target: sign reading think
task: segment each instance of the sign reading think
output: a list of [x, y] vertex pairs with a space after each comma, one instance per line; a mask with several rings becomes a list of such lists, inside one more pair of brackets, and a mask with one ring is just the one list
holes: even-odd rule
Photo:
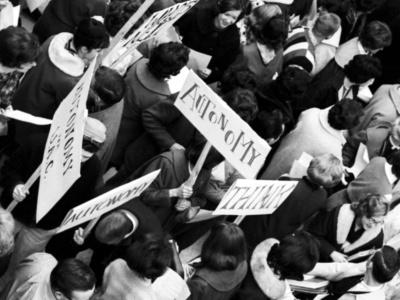
[[230, 188], [226, 193], [213, 214], [216, 215], [257, 215], [272, 214], [283, 202], [287, 198], [297, 185], [298, 181], [282, 181], [238, 179]]
[[134, 198], [139, 196], [153, 181], [157, 177], [161, 170], [157, 170], [131, 182], [116, 188], [89, 201], [74, 208], [69, 211], [61, 224], [57, 233], [59, 233], [66, 230], [96, 218], [112, 210]]
[[268, 143], [257, 135], [246, 122], [245, 122], [191, 70], [185, 83], [174, 104], [182, 113], [207, 139], [233, 166], [237, 170], [246, 178], [255, 178], [259, 170], [265, 162], [266, 157], [270, 150]]
[[154, 13], [136, 30], [123, 42], [123, 47], [126, 47], [128, 49], [135, 48], [141, 43], [151, 38], [155, 37], [163, 31], [167, 29], [195, 5], [200, 0], [190, 0], [185, 2], [179, 3], [160, 11]]
[[82, 155], [82, 141], [84, 132], [86, 103], [95, 66], [95, 58], [86, 72], [68, 95], [61, 103], [55, 113], [46, 144], [42, 163], [36, 215], [37, 222], [46, 215], [80, 176], [80, 171]]

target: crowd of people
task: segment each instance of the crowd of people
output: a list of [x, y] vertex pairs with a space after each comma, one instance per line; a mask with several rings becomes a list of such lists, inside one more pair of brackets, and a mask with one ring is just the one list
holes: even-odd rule
[[[138, 0], [52, 0], [36, 19], [32, 33], [20, 24], [11, 24], [0, 14], [0, 81], [0, 300], [181, 300], [334, 299], [375, 300], [400, 300], [400, 55], [400, 0], [200, 0], [171, 26], [158, 35], [143, 42], [126, 56], [123, 48], [104, 56], [113, 38], [145, 1]], [[190, 183], [207, 140], [173, 104], [178, 95], [171, 82], [191, 68], [271, 149], [257, 176], [260, 180], [298, 181], [296, 187], [271, 215], [250, 215], [236, 220], [233, 216], [199, 217], [202, 211], [214, 211], [232, 184], [244, 176], [212, 146], [194, 183]], [[40, 179], [30, 186], [24, 185], [42, 162], [50, 127], [6, 117], [7, 113], [17, 110], [49, 120], [95, 59], [97, 63], [86, 104], [87, 113], [82, 142], [81, 175], [42, 219], [36, 219]], [[71, 209], [113, 189], [159, 169], [159, 175], [142, 194], [100, 217], [89, 231], [85, 223], [58, 234], [58, 227]], [[121, 39], [125, 39], [154, 13], [185, 1], [177, 0], [156, 0]], [[319, 293], [296, 289], [294, 283], [310, 278], [329, 281]], [[23, 4], [16, 0], [0, 0], [0, 11]], [[183, 249], [197, 252], [189, 261], [183, 260]], [[206, 65], [199, 63], [200, 55], [209, 59]], [[12, 211], [7, 209], [11, 203], [17, 204]]]

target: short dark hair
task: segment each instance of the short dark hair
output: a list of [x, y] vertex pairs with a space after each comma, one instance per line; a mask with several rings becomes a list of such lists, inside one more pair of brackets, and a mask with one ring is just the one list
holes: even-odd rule
[[[105, 20], [104, 24], [108, 32], [111, 36], [115, 36], [118, 32], [134, 13], [138, 10], [142, 3], [142, 1], [138, 0], [114, 0], [109, 4], [107, 12], [105, 16]], [[136, 22], [128, 33], [128, 34], [139, 27], [144, 21], [147, 18], [148, 14], [145, 14]]]
[[33, 34], [30, 33], [25, 29], [21, 27], [16, 27], [10, 26], [0, 31], [0, 63], [5, 66], [11, 68], [19, 68], [23, 64], [35, 61], [39, 54], [40, 46], [37, 37]]
[[276, 80], [274, 84], [278, 86], [278, 90], [281, 94], [280, 96], [286, 100], [293, 100], [297, 99], [302, 98], [304, 94], [307, 90], [309, 85], [311, 82], [312, 78], [308, 72], [301, 68], [293, 65], [290, 65], [285, 67]]
[[376, 9], [380, 6], [386, 1], [384, 0], [356, 0], [355, 3], [355, 9], [358, 11], [365, 12], [369, 12]]
[[375, 50], [384, 48], [390, 46], [392, 42], [392, 34], [390, 29], [388, 25], [382, 22], [378, 21], [373, 21], [366, 24], [359, 35], [359, 39], [362, 46], [368, 50]]
[[378, 58], [368, 55], [356, 55], [348, 64], [344, 66], [344, 71], [345, 75], [349, 80], [351, 82], [357, 84], [361, 84], [367, 82], [368, 80], [380, 77], [382, 74], [382, 68], [380, 60]]
[[375, 280], [380, 283], [385, 283], [390, 281], [396, 275], [400, 268], [400, 260], [399, 255], [395, 249], [389, 246], [384, 246], [381, 250], [376, 252], [372, 259], [372, 274]]
[[277, 244], [272, 247], [267, 259], [269, 264], [274, 270], [275, 274], [279, 275], [281, 280], [287, 279], [302, 280], [304, 274], [312, 270], [319, 259], [319, 249], [317, 240], [310, 234], [304, 231], [298, 231], [294, 233], [286, 236]]
[[242, 10], [242, 1], [240, 0], [218, 0], [217, 3], [218, 12], [220, 13], [224, 13], [229, 11], [238, 10]]
[[73, 42], [76, 49], [78, 50], [82, 47], [86, 47], [90, 51], [94, 49], [103, 49], [108, 47], [110, 43], [109, 36], [103, 23], [95, 19], [91, 18], [87, 18], [81, 21], [80, 21], [74, 33]]
[[126, 250], [125, 259], [130, 269], [136, 271], [141, 277], [153, 280], [162, 275], [170, 264], [172, 257], [172, 252], [165, 237], [157, 234], [148, 234], [137, 237], [139, 238]]
[[392, 165], [392, 169], [391, 169], [393, 174], [398, 178], [400, 178], [400, 150], [397, 150], [392, 153], [388, 159], [388, 162]]
[[96, 281], [95, 275], [91, 268], [80, 260], [70, 258], [72, 259], [66, 259], [58, 263], [52, 271], [50, 275], [50, 284], [52, 289], [60, 292], [67, 297], [70, 298], [73, 291], [87, 291], [93, 289], [95, 285]]
[[354, 212], [357, 217], [361, 217], [366, 216], [364, 217], [370, 218], [378, 215], [381, 216], [382, 214], [385, 215], [389, 212], [390, 206], [389, 201], [383, 196], [376, 194], [369, 194], [358, 202], [351, 203], [351, 208]]
[[362, 116], [363, 112], [363, 106], [358, 102], [351, 99], [343, 99], [337, 103], [331, 108], [328, 113], [328, 122], [330, 126], [337, 130], [345, 130], [353, 128], [358, 125], [360, 121], [360, 117]]
[[283, 131], [283, 125], [285, 124], [285, 120], [283, 114], [280, 110], [276, 109], [270, 112], [264, 111], [260, 111], [257, 115], [255, 120], [252, 125], [252, 127], [257, 133], [260, 137], [266, 140], [271, 139], [275, 139], [282, 135]]
[[219, 88], [222, 94], [229, 92], [238, 87], [251, 90], [255, 90], [257, 86], [257, 82], [256, 75], [249, 69], [245, 66], [237, 65], [231, 65], [224, 73], [219, 84]]
[[222, 97], [225, 102], [247, 123], [248, 123], [255, 119], [258, 112], [258, 108], [257, 101], [255, 95], [251, 90], [239, 88], [236, 88]]
[[226, 222], [217, 222], [212, 228], [208, 237], [202, 246], [201, 257], [201, 265], [207, 268], [218, 271], [227, 270], [233, 270], [237, 268], [239, 264], [247, 259], [247, 247], [245, 237], [243, 232], [237, 224]]
[[282, 15], [277, 15], [268, 20], [262, 27], [261, 30], [253, 30], [254, 35], [259, 42], [264, 44], [271, 48], [276, 50], [281, 48], [288, 35], [288, 27], [287, 23], [285, 19]]
[[189, 57], [189, 49], [181, 43], [175, 42], [169, 42], [161, 44], [156, 47], [151, 51], [150, 58], [148, 64], [149, 71], [156, 77], [160, 79], [167, 78], [172, 75], [177, 75], [182, 68], [187, 64]]
[[93, 88], [102, 101], [103, 101], [109, 106], [110, 106], [118, 102], [124, 97], [126, 89], [126, 84], [122, 76], [116, 71], [110, 68], [102, 66], [97, 69], [95, 75]]
[[123, 239], [125, 235], [129, 233], [132, 229], [132, 223], [124, 213], [118, 210], [112, 212], [101, 218], [96, 226], [95, 231], [95, 236], [98, 241], [105, 244], [108, 244], [108, 242], [118, 239]]

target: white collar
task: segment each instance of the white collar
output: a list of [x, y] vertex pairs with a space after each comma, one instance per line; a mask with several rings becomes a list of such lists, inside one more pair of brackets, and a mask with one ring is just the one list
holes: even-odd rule
[[393, 174], [391, 168], [392, 170], [392, 166], [388, 163], [386, 161], [385, 166], [385, 173], [388, 180], [390, 184], [393, 184], [397, 179], [397, 177]]

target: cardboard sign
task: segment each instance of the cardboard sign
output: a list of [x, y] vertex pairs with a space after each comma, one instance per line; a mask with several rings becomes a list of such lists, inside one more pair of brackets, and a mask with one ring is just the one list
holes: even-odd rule
[[285, 181], [263, 180], [239, 179], [230, 187], [214, 212], [215, 215], [257, 215], [272, 214], [283, 202], [295, 188], [298, 182], [296, 181]]
[[[154, 13], [136, 30], [125, 40], [121, 42], [123, 47], [127, 49], [126, 53], [128, 53], [138, 46], [138, 45], [147, 40], [155, 37], [160, 34], [171, 26], [181, 17], [195, 5], [196, 5], [199, 0], [190, 0], [185, 2], [179, 3], [160, 11]], [[123, 59], [124, 55], [120, 58]]]
[[37, 222], [46, 215], [80, 176], [80, 172], [82, 155], [82, 142], [84, 130], [86, 103], [94, 70], [96, 58], [94, 59], [86, 72], [69, 94], [60, 104], [54, 115], [48, 138], [46, 144], [42, 164], [37, 206], [36, 217]]
[[79, 225], [96, 218], [118, 207], [132, 199], [139, 196], [150, 185], [160, 172], [160, 170], [157, 170], [131, 182], [118, 187], [89, 201], [74, 208], [69, 211], [61, 224], [57, 232], [58, 233]]
[[215, 93], [192, 71], [190, 71], [183, 87], [174, 104], [182, 113], [233, 166], [237, 170], [246, 178], [255, 178], [259, 170], [265, 162], [266, 157], [270, 150], [268, 143], [257, 135], [246, 122], [245, 122]]

